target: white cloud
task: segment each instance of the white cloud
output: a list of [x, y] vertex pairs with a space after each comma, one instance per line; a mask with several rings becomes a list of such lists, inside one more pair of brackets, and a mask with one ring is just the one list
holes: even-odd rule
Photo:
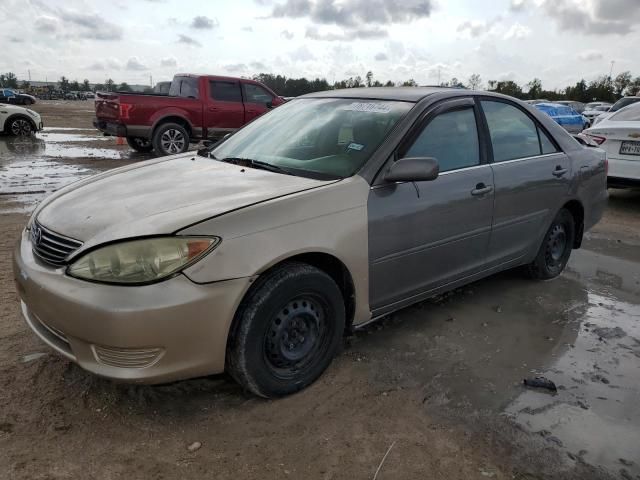
[[519, 23], [515, 23], [506, 32], [503, 37], [505, 40], [514, 39], [523, 39], [531, 35], [532, 29]]

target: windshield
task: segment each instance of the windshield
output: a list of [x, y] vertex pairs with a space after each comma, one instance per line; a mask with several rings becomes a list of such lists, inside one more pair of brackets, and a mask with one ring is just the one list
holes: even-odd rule
[[636, 98], [631, 97], [633, 98], [623, 98], [616, 102], [613, 106], [609, 111], [611, 112], [615, 112], [629, 105], [636, 103], [640, 101], [640, 97], [634, 97]]
[[340, 178], [351, 176], [363, 166], [397, 122], [413, 107], [412, 103], [392, 101], [323, 98], [294, 100], [279, 107], [250, 124], [235, 134], [212, 152], [216, 159], [236, 158], [252, 160], [269, 164], [289, 171], [294, 174]]

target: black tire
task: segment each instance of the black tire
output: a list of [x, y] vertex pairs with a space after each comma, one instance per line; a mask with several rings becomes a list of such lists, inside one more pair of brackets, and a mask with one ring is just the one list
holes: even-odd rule
[[166, 123], [157, 127], [152, 138], [152, 144], [155, 151], [159, 156], [171, 155], [186, 152], [189, 147], [189, 135], [184, 127], [176, 123]]
[[134, 150], [138, 152], [145, 153], [151, 152], [154, 148], [151, 140], [145, 138], [139, 137], [127, 137], [126, 139], [129, 146]]
[[9, 121], [6, 131], [11, 135], [18, 136], [27, 136], [31, 135], [35, 132], [35, 128], [31, 120], [25, 117], [20, 116], [16, 117]]
[[534, 261], [528, 265], [526, 269], [529, 277], [536, 279], [540, 279], [545, 280], [554, 278], [560, 275], [566, 266], [572, 251], [575, 239], [575, 222], [573, 216], [568, 210], [563, 208], [559, 212], [553, 221], [544, 238], [537, 255]]
[[237, 312], [227, 346], [226, 370], [238, 383], [256, 395], [268, 398], [277, 398], [297, 392], [314, 382], [330, 364], [340, 346], [345, 326], [345, 311], [344, 302], [340, 289], [330, 276], [315, 267], [300, 262], [287, 262], [260, 276], [241, 304]]

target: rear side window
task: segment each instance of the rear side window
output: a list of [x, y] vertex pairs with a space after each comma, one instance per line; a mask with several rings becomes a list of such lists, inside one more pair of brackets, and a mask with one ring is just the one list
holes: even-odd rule
[[217, 81], [210, 81], [210, 92], [211, 98], [218, 101], [233, 102], [242, 102], [242, 98], [239, 83], [235, 82]]
[[481, 103], [488, 124], [493, 150], [494, 163], [540, 155], [542, 151], [538, 134], [538, 128], [532, 119], [519, 109], [506, 103], [493, 101], [482, 101]]
[[258, 85], [250, 84], [243, 84], [244, 91], [247, 104], [248, 103], [252, 103], [265, 104], [271, 102], [273, 99], [272, 95], [263, 88]]
[[199, 98], [198, 78], [190, 77], [174, 77], [169, 90], [169, 95], [172, 96], [187, 98]]
[[449, 171], [474, 166], [480, 164], [479, 145], [476, 121], [474, 111], [471, 107], [466, 109], [441, 113], [428, 123], [405, 154], [404, 157], [433, 157], [438, 161], [441, 172]]
[[614, 121], [640, 121], [640, 104], [636, 105], [621, 110], [610, 117], [609, 120]]

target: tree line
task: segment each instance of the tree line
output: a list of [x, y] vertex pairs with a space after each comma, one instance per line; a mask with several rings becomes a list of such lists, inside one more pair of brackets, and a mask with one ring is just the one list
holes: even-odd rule
[[[573, 100], [587, 103], [595, 100], [613, 102], [625, 95], [640, 95], [640, 76], [634, 77], [628, 70], [613, 78], [605, 74], [589, 82], [584, 79], [563, 89], [545, 90], [540, 79], [535, 78], [523, 86], [511, 80], [502, 81], [488, 80], [485, 87], [480, 74], [472, 74], [465, 83], [455, 77], [439, 84], [444, 87], [465, 88], [476, 90], [487, 90], [512, 96], [521, 99]], [[278, 94], [285, 97], [294, 97], [317, 91], [348, 88], [371, 87], [419, 86], [414, 79], [398, 82], [389, 81], [383, 82], [375, 78], [372, 71], [368, 71], [364, 77], [356, 76], [330, 83], [324, 78], [309, 79], [288, 77], [279, 74], [263, 73], [254, 76], [253, 79], [265, 84]], [[104, 83], [91, 85], [87, 78], [81, 83], [76, 80], [71, 81], [63, 75], [57, 83], [58, 88], [65, 93], [71, 91], [114, 91], [131, 92], [132, 88], [125, 82], [118, 84], [108, 78]], [[13, 73], [0, 74], [0, 87], [30, 89], [30, 84], [26, 81], [19, 82]], [[152, 91], [151, 87], [146, 87], [145, 92]]]

